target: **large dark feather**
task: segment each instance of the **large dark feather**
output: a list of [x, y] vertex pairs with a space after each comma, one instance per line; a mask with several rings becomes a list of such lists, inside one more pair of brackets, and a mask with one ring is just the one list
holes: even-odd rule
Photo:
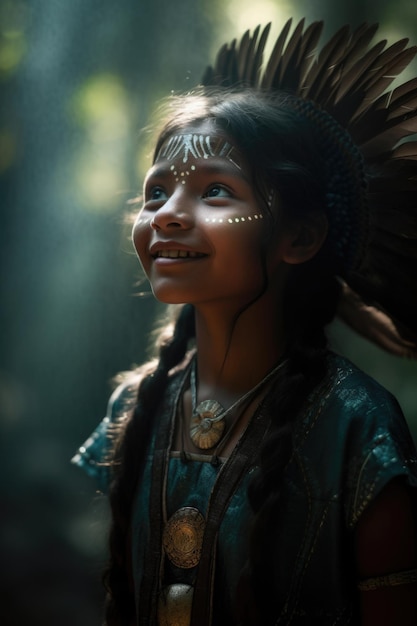
[[366, 23], [361, 23], [351, 35], [350, 39], [350, 43], [343, 60], [343, 64], [346, 70], [348, 70], [355, 63], [357, 58], [366, 50], [376, 33], [378, 28], [378, 24], [374, 24], [370, 25]]
[[303, 34], [304, 20], [301, 20], [296, 27], [289, 40], [281, 57], [281, 62], [279, 68], [279, 73], [280, 89], [289, 90], [291, 84], [298, 85], [299, 76], [298, 59], [298, 54], [300, 50]]
[[[393, 151], [392, 156], [393, 159], [417, 159], [417, 141], [411, 141], [404, 143], [399, 146]], [[416, 203], [417, 205], [417, 198]]]
[[305, 79], [313, 63], [317, 50], [317, 44], [321, 34], [323, 26], [323, 22], [315, 22], [309, 26], [303, 34], [301, 30], [302, 22], [296, 29], [285, 53], [285, 58], [280, 68], [281, 73], [280, 80], [280, 88], [298, 94], [303, 90]]
[[375, 60], [379, 57], [381, 52], [385, 48], [386, 40], [379, 42], [371, 49], [362, 56], [353, 64], [349, 70], [344, 73], [341, 83], [338, 87], [335, 93], [336, 101], [340, 100], [350, 92], [363, 86], [369, 79], [369, 71], [373, 71], [373, 67]]
[[264, 89], [272, 89], [274, 88], [279, 89], [279, 66], [283, 49], [292, 23], [292, 19], [289, 19], [285, 24], [279, 36], [276, 41], [265, 71], [261, 86]]
[[390, 96], [387, 105], [388, 106], [394, 105], [394, 103], [398, 103], [400, 107], [403, 100], [407, 102], [410, 94], [417, 93], [417, 78], [410, 79], [412, 80], [407, 81], [390, 92]]
[[[346, 280], [356, 293], [350, 304], [357, 302], [359, 317], [350, 309], [349, 317], [353, 326], [358, 322], [357, 330], [395, 353], [417, 356], [417, 141], [410, 140], [417, 131], [417, 77], [388, 91], [393, 81], [414, 58], [417, 48], [403, 39], [387, 47], [385, 39], [372, 44], [378, 25], [361, 24], [354, 32], [347, 25], [338, 30], [317, 53], [317, 48], [324, 22], [313, 22], [306, 29], [304, 19], [297, 24], [290, 36], [292, 20], [288, 20], [277, 38], [262, 75], [263, 54], [270, 28], [269, 24], [261, 31], [258, 26], [252, 34], [246, 31], [241, 40], [221, 48], [214, 67], [207, 67], [202, 84], [232, 86], [247, 85], [264, 90], [288, 90], [302, 98], [312, 100], [347, 129], [364, 156], [368, 180], [367, 203], [369, 214], [369, 244], [364, 254], [361, 268], [351, 273]], [[368, 310], [364, 302], [373, 306]], [[371, 326], [378, 323], [378, 330]]]
[[239, 64], [241, 73], [239, 77], [241, 82], [246, 85], [252, 86], [251, 79], [253, 71], [254, 61], [255, 56], [254, 53], [255, 48], [260, 29], [260, 26], [256, 27], [252, 36], [247, 33], [247, 37], [241, 43], [239, 50], [239, 56], [242, 60]]
[[301, 43], [298, 58], [300, 83], [296, 91], [297, 95], [301, 95], [304, 89], [305, 80], [317, 54], [317, 48], [323, 29], [324, 23], [321, 21], [317, 22], [314, 22], [307, 28], [301, 41]]
[[251, 85], [255, 86], [259, 86], [261, 77], [261, 72], [263, 61], [263, 57], [265, 45], [267, 40], [271, 25], [270, 22], [263, 30], [260, 38], [255, 52], [254, 59], [252, 74], [251, 79]]
[[345, 26], [338, 31], [323, 48], [305, 80], [305, 97], [312, 100], [319, 101], [320, 94], [326, 93], [329, 87], [334, 85], [336, 76], [340, 71], [339, 63], [346, 51], [349, 41], [350, 34], [349, 27]]

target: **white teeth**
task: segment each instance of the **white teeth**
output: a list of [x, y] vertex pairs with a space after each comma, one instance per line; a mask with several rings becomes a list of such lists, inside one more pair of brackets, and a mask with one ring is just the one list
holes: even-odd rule
[[158, 257], [169, 258], [195, 258], [203, 255], [199, 255], [199, 253], [191, 251], [179, 250], [160, 250], [162, 251], [158, 251], [157, 255]]

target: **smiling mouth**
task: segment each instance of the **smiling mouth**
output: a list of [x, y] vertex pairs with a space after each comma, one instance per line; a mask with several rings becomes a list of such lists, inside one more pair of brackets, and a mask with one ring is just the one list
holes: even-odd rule
[[156, 254], [152, 255], [154, 259], [159, 258], [169, 258], [173, 259], [182, 258], [201, 258], [207, 255], [201, 253], [192, 251], [178, 250], [159, 250]]

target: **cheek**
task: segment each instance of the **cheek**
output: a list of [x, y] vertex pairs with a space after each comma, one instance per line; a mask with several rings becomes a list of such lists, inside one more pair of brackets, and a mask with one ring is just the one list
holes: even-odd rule
[[216, 215], [216, 217], [205, 218], [205, 231], [211, 239], [219, 245], [229, 247], [237, 250], [242, 249], [259, 249], [263, 236], [263, 226], [262, 219], [259, 215], [248, 217], [235, 213], [230, 215], [230, 211], [226, 216]]
[[270, 264], [272, 254], [278, 244], [273, 234], [272, 226], [268, 219], [262, 218], [255, 219], [248, 221], [246, 217], [245, 222], [239, 221], [234, 221], [233, 223], [218, 227], [218, 231], [217, 242], [222, 251], [222, 261], [225, 265], [229, 268], [237, 272], [246, 272], [246, 277], [256, 279], [264, 275], [265, 270], [268, 271]]
[[147, 252], [149, 244], [150, 235], [149, 220], [145, 220], [143, 217], [139, 216], [134, 225], [132, 231], [132, 242], [141, 263], [146, 272], [147, 260]]
[[204, 214], [203, 219], [204, 223], [208, 225], [212, 224], [225, 229], [225, 232], [239, 232], [238, 226], [240, 226], [244, 232], [251, 232], [251, 230], [256, 230], [262, 222], [264, 218], [263, 214], [259, 211], [251, 211], [244, 207], [241, 208], [219, 207], [207, 208]]
[[212, 232], [209, 237], [212, 241], [215, 252], [214, 262], [219, 270], [224, 272], [226, 267], [230, 276], [233, 274], [251, 276], [258, 276], [261, 263], [262, 250], [263, 246], [262, 228], [260, 223], [253, 223], [243, 222], [239, 220], [239, 222], [235, 221], [218, 224], [210, 224], [207, 228]]

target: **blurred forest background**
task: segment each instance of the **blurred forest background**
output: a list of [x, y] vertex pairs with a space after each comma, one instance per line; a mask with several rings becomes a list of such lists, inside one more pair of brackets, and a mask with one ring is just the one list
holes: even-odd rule
[[[147, 334], [159, 312], [151, 297], [137, 297], [139, 270], [123, 223], [128, 200], [136, 195], [149, 160], [151, 138], [140, 130], [151, 120], [156, 103], [173, 90], [183, 91], [196, 84], [220, 43], [242, 34], [244, 29], [272, 20], [275, 35], [288, 17], [326, 20], [326, 36], [344, 23], [380, 22], [382, 35], [390, 40], [405, 36], [417, 44], [417, 3], [413, 0], [111, 0], [0, 0], [0, 187], [1, 209], [0, 242], [1, 281], [0, 288], [0, 446], [2, 462], [1, 500], [0, 623], [4, 626], [100, 626], [102, 613], [100, 574], [105, 558], [107, 510], [104, 499], [96, 494], [94, 482], [70, 464], [70, 458], [105, 413], [113, 375], [144, 360]], [[337, 349], [348, 355], [396, 394], [417, 440], [417, 364], [389, 357], [336, 324], [332, 332]], [[408, 75], [417, 73], [416, 63]]]

